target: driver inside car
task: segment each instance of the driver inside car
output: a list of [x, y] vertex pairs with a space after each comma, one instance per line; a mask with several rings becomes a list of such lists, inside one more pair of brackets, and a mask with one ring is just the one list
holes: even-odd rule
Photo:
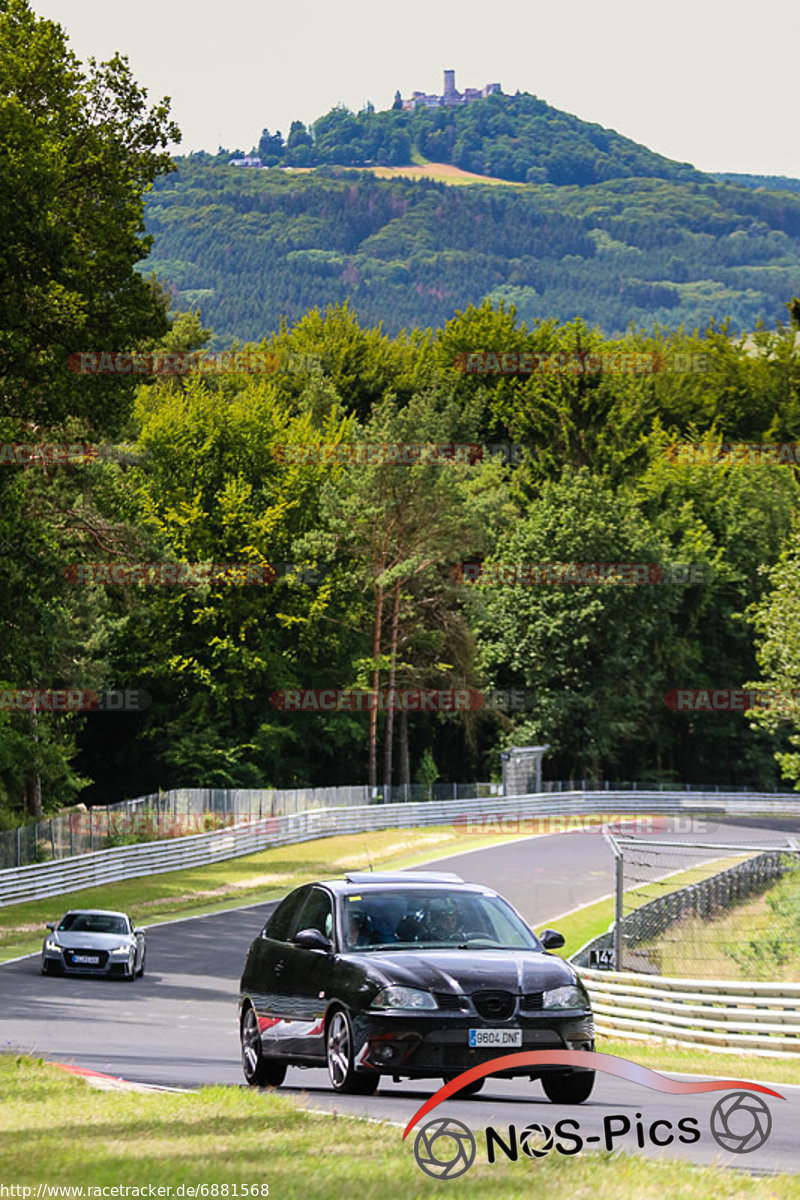
[[442, 905], [438, 904], [431, 907], [425, 923], [427, 936], [434, 940], [447, 942], [456, 940], [463, 932], [459, 927], [459, 920], [453, 904]]
[[379, 937], [372, 927], [372, 923], [367, 913], [359, 909], [349, 909], [347, 916], [347, 940], [351, 948], [374, 944], [379, 941]]

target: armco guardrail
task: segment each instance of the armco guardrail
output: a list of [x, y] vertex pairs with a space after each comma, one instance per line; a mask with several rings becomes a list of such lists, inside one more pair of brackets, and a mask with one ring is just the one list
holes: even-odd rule
[[595, 1015], [596, 1031], [601, 1034], [643, 1040], [656, 1037], [687, 1046], [738, 1049], [769, 1056], [800, 1056], [800, 983], [764, 983], [699, 979], [682, 979], [580, 968], [580, 973], [589, 991]]
[[[472, 782], [467, 783], [399, 784], [390, 787], [358, 785], [279, 789], [175, 788], [89, 809], [81, 804], [57, 814], [0, 832], [0, 870], [112, 848], [126, 840], [151, 840], [201, 833], [262, 817], [283, 816], [320, 808], [361, 807], [372, 804], [504, 798], [500, 782]], [[656, 792], [705, 794], [713, 789], [694, 784], [658, 785], [606, 781], [601, 787], [587, 780], [543, 781], [537, 794], [588, 792], [625, 793]], [[736, 787], [721, 790], [727, 794], [747, 793], [747, 789]], [[795, 794], [772, 791], [771, 799]]]
[[362, 807], [389, 799], [397, 803], [434, 800], [439, 801], [484, 798], [502, 794], [501, 783], [475, 782], [424, 785], [412, 784], [394, 785], [387, 796], [386, 788], [361, 785], [280, 789], [175, 788], [89, 809], [82, 805], [0, 833], [0, 870], [107, 849], [126, 840], [154, 840], [206, 832], [262, 817], [282, 816], [319, 808]]
[[0, 905], [56, 895], [121, 880], [165, 872], [250, 854], [265, 848], [328, 836], [391, 828], [458, 823], [464, 833], [504, 832], [504, 821], [509, 833], [524, 832], [518, 818], [588, 814], [677, 814], [715, 816], [800, 816], [800, 802], [792, 796], [777, 799], [774, 793], [763, 795], [752, 794], [692, 793], [584, 791], [571, 793], [542, 794], [500, 799], [437, 801], [320, 809], [277, 817], [266, 817], [215, 832], [114, 848], [53, 861], [0, 871]]

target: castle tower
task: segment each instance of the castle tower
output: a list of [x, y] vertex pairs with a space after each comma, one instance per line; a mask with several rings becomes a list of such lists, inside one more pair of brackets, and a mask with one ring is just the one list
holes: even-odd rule
[[454, 98], [455, 94], [455, 70], [444, 70], [444, 93], [443, 98], [445, 103]]

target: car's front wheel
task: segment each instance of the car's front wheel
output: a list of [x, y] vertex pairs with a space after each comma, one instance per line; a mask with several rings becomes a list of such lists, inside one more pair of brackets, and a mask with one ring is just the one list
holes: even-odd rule
[[335, 1092], [365, 1095], [372, 1095], [378, 1087], [379, 1077], [377, 1073], [358, 1073], [354, 1067], [352, 1026], [345, 1010], [337, 1009], [330, 1018], [327, 1028], [326, 1041], [326, 1051], [328, 1070], [332, 1087]]
[[542, 1076], [542, 1086], [547, 1097], [551, 1102], [559, 1104], [574, 1104], [583, 1103], [592, 1092], [595, 1080], [595, 1071], [587, 1071], [568, 1074], [556, 1074]]
[[283, 1082], [286, 1072], [286, 1063], [265, 1058], [262, 1048], [261, 1037], [256, 1014], [252, 1006], [248, 1006], [243, 1017], [241, 1027], [241, 1044], [243, 1071], [247, 1084], [256, 1087], [278, 1087]]

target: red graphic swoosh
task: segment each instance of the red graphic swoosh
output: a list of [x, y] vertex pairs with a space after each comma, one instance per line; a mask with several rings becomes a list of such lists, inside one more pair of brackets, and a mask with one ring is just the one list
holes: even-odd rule
[[527, 1066], [560, 1065], [601, 1071], [658, 1091], [674, 1094], [688, 1094], [731, 1089], [745, 1090], [764, 1093], [780, 1099], [786, 1099], [781, 1094], [766, 1086], [739, 1080], [711, 1080], [703, 1082], [684, 1082], [672, 1079], [644, 1066], [619, 1057], [592, 1051], [562, 1051], [542, 1050], [503, 1055], [469, 1069], [437, 1090], [412, 1117], [403, 1134], [403, 1140], [419, 1121], [442, 1102], [459, 1091], [464, 1085], [498, 1071]]

